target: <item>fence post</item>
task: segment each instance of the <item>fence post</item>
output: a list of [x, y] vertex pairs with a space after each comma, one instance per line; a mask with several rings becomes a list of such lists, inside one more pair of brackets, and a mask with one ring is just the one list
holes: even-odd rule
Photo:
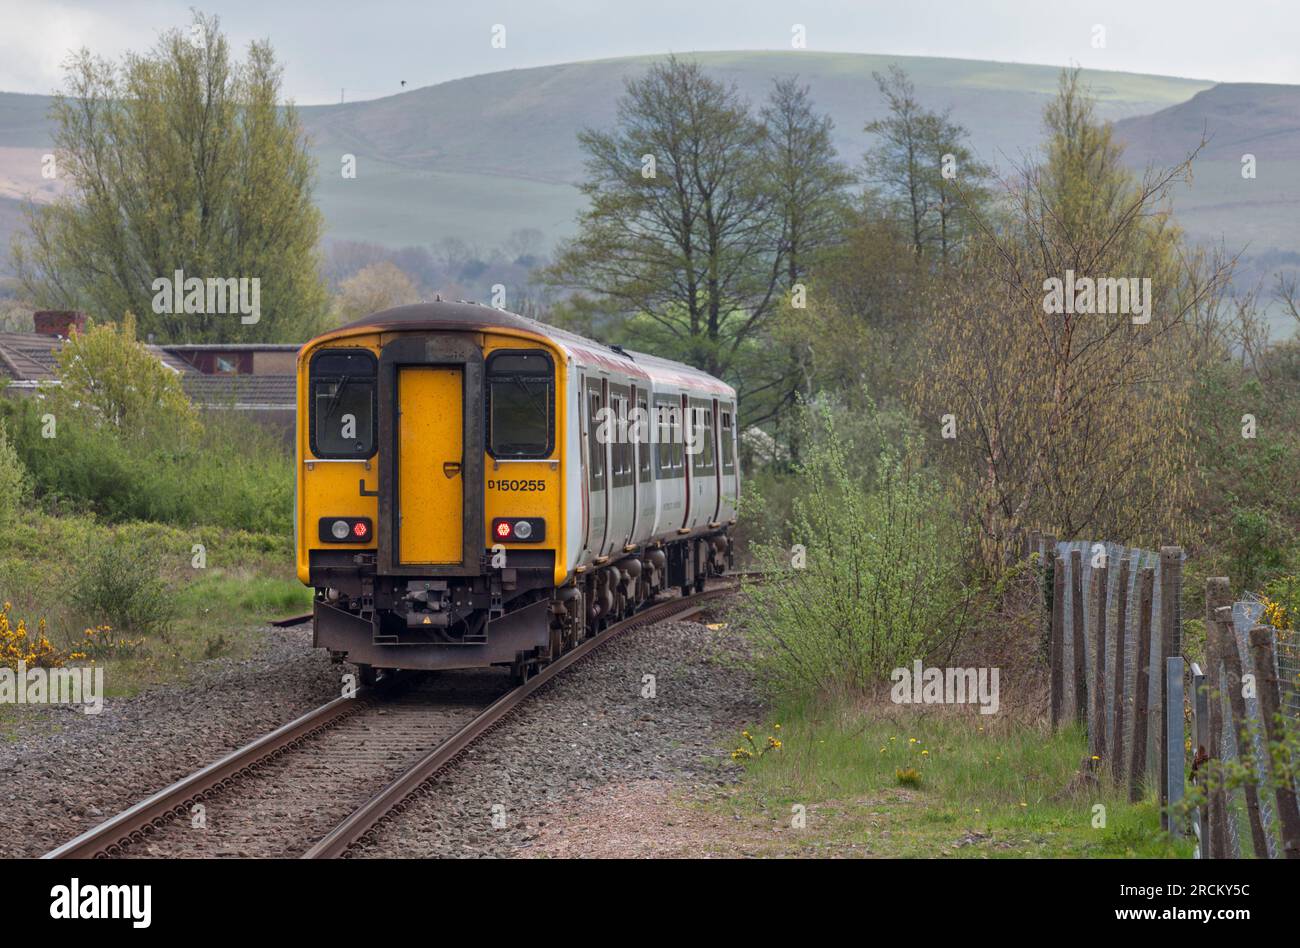
[[1072, 598], [1072, 614], [1071, 627], [1074, 704], [1074, 719], [1086, 728], [1088, 710], [1086, 672], [1086, 654], [1084, 622], [1082, 568], [1082, 552], [1076, 549], [1071, 551], [1070, 563]]
[[1051, 627], [1051, 643], [1050, 647], [1051, 723], [1053, 731], [1057, 730], [1061, 719], [1063, 692], [1063, 643], [1064, 601], [1065, 559], [1056, 555], [1053, 562], [1053, 593]]
[[1280, 691], [1276, 671], [1273, 630], [1266, 626], [1255, 626], [1249, 630], [1249, 641], [1260, 703], [1269, 745], [1264, 756], [1268, 762], [1275, 793], [1285, 858], [1291, 859], [1300, 858], [1300, 812], [1297, 808], [1297, 797], [1286, 774], [1278, 775], [1272, 763], [1272, 746], [1280, 742], [1283, 736], [1280, 719]]
[[1206, 648], [1207, 662], [1206, 679], [1207, 721], [1208, 733], [1198, 738], [1203, 745], [1203, 753], [1212, 761], [1218, 761], [1217, 770], [1211, 777], [1208, 805], [1208, 850], [1210, 857], [1219, 859], [1230, 858], [1229, 847], [1227, 796], [1223, 783], [1221, 766], [1224, 757], [1223, 740], [1223, 671], [1224, 653], [1222, 637], [1217, 628], [1216, 612], [1223, 607], [1230, 607], [1231, 597], [1228, 577], [1209, 577], [1206, 582]]
[[1094, 648], [1095, 652], [1092, 701], [1092, 754], [1100, 758], [1100, 764], [1108, 764], [1106, 729], [1105, 680], [1105, 667], [1107, 632], [1108, 589], [1108, 561], [1092, 571], [1095, 592], [1094, 613]]
[[[1181, 653], [1181, 548], [1176, 546], [1161, 546], [1160, 553], [1162, 612], [1161, 617], [1161, 655], [1164, 660]], [[1160, 765], [1162, 774], [1168, 772], [1170, 764], [1168, 757], [1168, 736], [1170, 724], [1167, 717], [1169, 688], [1168, 677], [1163, 676], [1160, 685], [1161, 724]], [[1165, 791], [1167, 782], [1161, 781], [1161, 827], [1169, 830], [1168, 809], [1169, 801]]]
[[[1221, 653], [1224, 659], [1224, 678], [1233, 724], [1233, 732], [1237, 738], [1238, 759], [1253, 772], [1257, 769], [1243, 687], [1241, 662], [1233, 629], [1232, 608], [1226, 605], [1215, 610], [1215, 626], [1221, 645]], [[1253, 854], [1257, 858], [1269, 858], [1268, 843], [1260, 808], [1258, 783], [1251, 780], [1243, 786], [1251, 830]]]
[[1169, 811], [1166, 816], [1168, 830], [1172, 836], [1182, 835], [1178, 820], [1172, 815], [1172, 809], [1184, 798], [1185, 772], [1184, 727], [1184, 660], [1181, 654], [1165, 658], [1167, 691], [1164, 717], [1167, 723], [1165, 730], [1165, 754], [1166, 768], [1164, 776], [1165, 797]]
[[1121, 782], [1125, 763], [1124, 756], [1125, 684], [1126, 628], [1130, 567], [1129, 559], [1121, 558], [1118, 583], [1117, 620], [1115, 632], [1115, 654], [1113, 700], [1113, 725], [1112, 748], [1113, 778], [1116, 785]]
[[[1194, 749], [1191, 781], [1199, 785], [1199, 766], [1206, 761], [1205, 747], [1208, 743], [1209, 709], [1206, 676], [1196, 662], [1190, 664], [1190, 675], [1192, 690], [1192, 744]], [[1209, 808], [1203, 802], [1193, 814], [1192, 824], [1197, 843], [1195, 858], [1212, 858], [1210, 834]]]
[[1154, 589], [1154, 567], [1145, 567], [1140, 572], [1139, 621], [1136, 662], [1136, 677], [1134, 695], [1134, 722], [1128, 781], [1130, 803], [1140, 800], [1141, 783], [1146, 771], [1148, 731], [1148, 696], [1150, 684], [1150, 661], [1153, 593]]

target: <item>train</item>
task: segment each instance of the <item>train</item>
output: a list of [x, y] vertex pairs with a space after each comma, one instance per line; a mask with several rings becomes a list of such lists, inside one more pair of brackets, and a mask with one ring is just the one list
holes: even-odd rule
[[313, 644], [356, 666], [362, 683], [372, 683], [392, 670], [435, 670], [500, 666], [521, 682], [586, 639], [674, 590], [687, 595], [733, 567], [733, 536], [740, 494], [736, 390], [718, 378], [679, 362], [598, 342], [536, 320], [474, 302], [437, 300], [383, 310], [314, 338], [300, 350], [297, 362], [295, 541], [297, 577], [313, 589]]

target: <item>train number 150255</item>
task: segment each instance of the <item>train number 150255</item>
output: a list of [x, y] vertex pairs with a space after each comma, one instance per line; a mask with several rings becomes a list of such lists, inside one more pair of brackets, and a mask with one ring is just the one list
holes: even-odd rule
[[487, 484], [488, 489], [493, 489], [508, 492], [520, 492], [543, 491], [547, 488], [543, 479], [488, 479]]

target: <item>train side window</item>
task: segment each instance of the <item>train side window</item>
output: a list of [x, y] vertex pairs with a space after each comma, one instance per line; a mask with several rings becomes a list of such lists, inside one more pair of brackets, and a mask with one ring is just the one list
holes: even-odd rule
[[692, 470], [696, 474], [704, 475], [714, 473], [713, 458], [714, 453], [713, 442], [712, 411], [699, 407], [692, 406], [691, 412], [693, 427], [693, 437], [699, 439], [697, 452], [693, 456]]
[[642, 483], [647, 482], [651, 479], [650, 434], [650, 416], [648, 412], [648, 402], [644, 399], [638, 399], [638, 425], [639, 429], [637, 442], [639, 479]]
[[365, 350], [324, 349], [313, 357], [310, 369], [310, 448], [315, 457], [325, 459], [366, 459], [375, 455], [378, 406], [376, 396], [377, 362], [373, 354]]
[[[672, 465], [674, 472], [684, 472], [685, 432], [681, 408], [677, 403], [670, 407], [670, 417], [672, 421]], [[673, 473], [674, 477], [682, 476], [682, 473]]]
[[631, 473], [632, 467], [630, 459], [630, 445], [627, 438], [627, 398], [619, 397], [613, 400], [616, 407], [615, 424], [612, 433], [614, 449], [614, 474], [619, 482], [616, 486], [621, 486], [624, 475]]
[[603, 490], [605, 481], [605, 452], [598, 435], [600, 412], [602, 401], [600, 391], [590, 391], [589, 396], [588, 437], [590, 468], [589, 466], [590, 488], [594, 491]]
[[721, 415], [721, 444], [722, 470], [724, 474], [734, 474], [734, 435], [732, 425], [732, 414], [728, 411], [723, 411]]
[[486, 368], [487, 386], [488, 444], [489, 452], [494, 458], [547, 458], [552, 453], [554, 434], [553, 404], [554, 400], [552, 363], [548, 354], [539, 350], [504, 350], [493, 353], [488, 359]]
[[655, 459], [655, 471], [657, 479], [667, 479], [673, 477], [673, 469], [672, 446], [673, 437], [670, 406], [662, 402], [657, 402], [655, 408], [655, 415], [657, 431], [656, 443], [654, 447]]

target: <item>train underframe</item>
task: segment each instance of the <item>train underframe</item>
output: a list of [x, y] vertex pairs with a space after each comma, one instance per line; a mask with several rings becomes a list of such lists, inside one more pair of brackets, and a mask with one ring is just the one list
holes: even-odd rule
[[708, 577], [721, 575], [733, 567], [733, 545], [726, 528], [659, 544], [587, 567], [562, 586], [554, 586], [553, 550], [510, 550], [507, 567], [492, 568], [492, 553], [485, 552], [478, 575], [450, 577], [381, 576], [377, 573], [375, 553], [332, 550], [311, 551], [311, 584], [316, 590], [314, 605], [314, 645], [328, 649], [336, 662], [349, 661], [359, 667], [363, 684], [372, 682], [383, 669], [427, 670], [506, 666], [520, 682], [613, 622], [627, 618], [669, 590], [702, 591]]

